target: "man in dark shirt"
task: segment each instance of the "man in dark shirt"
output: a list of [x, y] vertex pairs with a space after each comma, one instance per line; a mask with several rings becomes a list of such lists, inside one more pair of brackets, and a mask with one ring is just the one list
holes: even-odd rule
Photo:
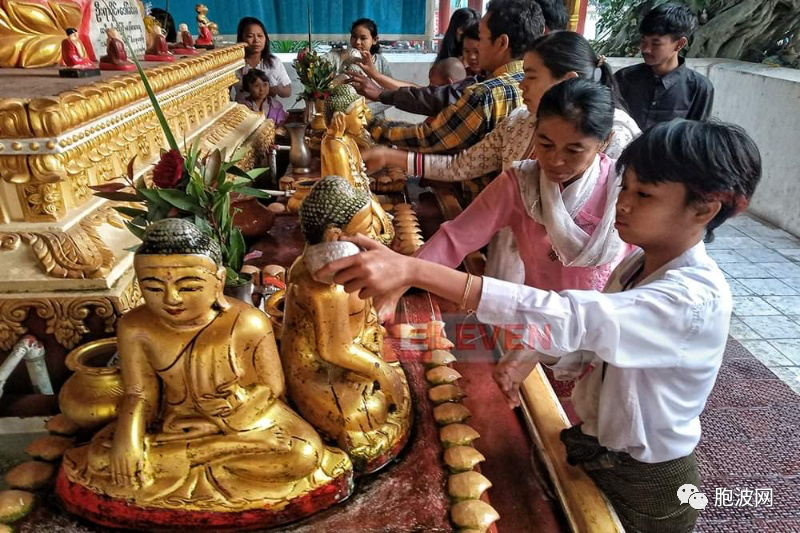
[[686, 46], [696, 24], [696, 19], [688, 7], [676, 4], [662, 4], [649, 12], [640, 23], [640, 46], [644, 63], [622, 69], [616, 73], [615, 77], [629, 112], [643, 131], [658, 123], [680, 118], [695, 120], [706, 120], [711, 113], [714, 91], [713, 86], [707, 78], [686, 66], [684, 59], [679, 57], [679, 51]]

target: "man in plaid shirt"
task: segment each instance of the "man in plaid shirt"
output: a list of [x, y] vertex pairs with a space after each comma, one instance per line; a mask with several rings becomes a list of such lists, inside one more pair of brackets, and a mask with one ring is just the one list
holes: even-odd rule
[[518, 86], [523, 77], [521, 58], [531, 43], [544, 33], [544, 20], [539, 4], [531, 0], [491, 0], [487, 7], [487, 12], [480, 22], [479, 61], [484, 71], [493, 73], [487, 80], [471, 85], [457, 102], [436, 115], [430, 123], [412, 124], [382, 119], [373, 120], [368, 127], [372, 137], [377, 141], [422, 153], [457, 153], [477, 143], [506, 117], [513, 109], [522, 104], [521, 94]]

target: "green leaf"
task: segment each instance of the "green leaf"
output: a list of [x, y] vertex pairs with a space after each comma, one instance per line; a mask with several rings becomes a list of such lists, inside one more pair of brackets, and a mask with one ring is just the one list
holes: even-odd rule
[[267, 199], [272, 198], [269, 194], [262, 190], [250, 187], [238, 187], [234, 189], [237, 193], [253, 197]]
[[200, 211], [201, 207], [197, 201], [193, 197], [182, 191], [175, 189], [154, 189], [161, 198], [173, 206], [188, 212], [196, 213]]
[[215, 149], [206, 157], [205, 164], [205, 168], [203, 173], [205, 186], [210, 186], [216, 182], [218, 186], [220, 182], [220, 174], [224, 177], [224, 173], [221, 173], [221, 169], [223, 164], [222, 154], [219, 149]]
[[137, 155], [134, 155], [129, 162], [127, 166], [127, 175], [130, 182], [134, 181], [133, 180], [134, 174], [134, 166]]
[[228, 253], [227, 264], [238, 273], [241, 270], [246, 249], [246, 245], [240, 229], [238, 227], [234, 227], [231, 232], [228, 249]]
[[116, 192], [129, 186], [125, 183], [114, 182], [110, 182], [99, 185], [93, 185], [89, 186], [90, 189], [97, 192], [101, 192], [105, 193]]
[[142, 216], [146, 216], [147, 212], [146, 210], [120, 206], [113, 207], [117, 212], [135, 219], [136, 218]]
[[94, 195], [98, 197], [113, 201], [132, 202], [141, 202], [144, 200], [139, 196], [133, 193], [119, 192], [96, 192]]
[[207, 220], [199, 216], [195, 216], [194, 220], [194, 224], [206, 235], [210, 237], [215, 239], [214, 231], [212, 227]]
[[157, 191], [159, 189], [153, 188], [142, 187], [137, 189], [139, 195], [146, 197], [145, 198], [148, 202], [154, 205], [158, 205], [167, 203], [161, 197]]
[[135, 246], [130, 246], [132, 247], [125, 248], [125, 251], [136, 253], [140, 247], [142, 245], [133, 245]]
[[124, 221], [125, 224], [129, 231], [135, 235], [135, 236], [141, 240], [144, 240], [145, 232], [144, 228], [139, 227], [132, 224], [128, 221]]

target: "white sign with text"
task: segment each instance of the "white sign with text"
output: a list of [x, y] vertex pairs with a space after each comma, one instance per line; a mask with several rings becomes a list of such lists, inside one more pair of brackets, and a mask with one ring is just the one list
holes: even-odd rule
[[140, 9], [140, 3], [135, 0], [97, 0], [92, 2], [90, 33], [90, 37], [97, 59], [106, 54], [106, 28], [116, 27], [120, 33], [125, 35], [138, 56], [144, 54], [146, 44], [143, 14]]

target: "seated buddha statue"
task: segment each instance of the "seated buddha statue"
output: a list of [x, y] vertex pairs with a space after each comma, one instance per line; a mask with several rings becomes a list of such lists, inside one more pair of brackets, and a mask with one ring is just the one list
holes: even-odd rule
[[[343, 84], [332, 89], [330, 96], [325, 102], [325, 118], [327, 129], [320, 146], [321, 164], [321, 172], [323, 176], [340, 176], [345, 178], [357, 189], [369, 192], [369, 180], [359, 148], [357, 140], [363, 136], [368, 110], [364, 97], [358, 95], [351, 85]], [[377, 201], [373, 196], [385, 228], [378, 235], [378, 240], [388, 245], [393, 240], [394, 232], [391, 220], [384, 212]]]
[[285, 382], [269, 318], [262, 311], [236, 300], [226, 300], [223, 295], [225, 273], [218, 244], [208, 239], [189, 221], [168, 218], [150, 225], [133, 261], [145, 303], [124, 315], [118, 323], [118, 351], [125, 391], [116, 420], [97, 433], [90, 443], [67, 452], [62, 466], [68, 480], [101, 495], [146, 508], [212, 512], [267, 511], [283, 512], [288, 504], [302, 497], [305, 502], [315, 490], [343, 481], [348, 495], [353, 464], [342, 450], [325, 446], [316, 430], [283, 402]]
[[[281, 342], [281, 357], [291, 400], [303, 417], [350, 455], [357, 469], [363, 473], [372, 472], [388, 463], [400, 451], [408, 436], [411, 420], [411, 402], [405, 375], [398, 363], [390, 363], [385, 360], [384, 335], [371, 299], [363, 300], [356, 294], [348, 294], [341, 285], [318, 282], [312, 277], [301, 254], [289, 270]], [[374, 209], [369, 193], [355, 187], [342, 177], [328, 176], [319, 181], [304, 200], [300, 210], [301, 227], [307, 246], [338, 239], [339, 235], [365, 234], [376, 239], [382, 222]]]

